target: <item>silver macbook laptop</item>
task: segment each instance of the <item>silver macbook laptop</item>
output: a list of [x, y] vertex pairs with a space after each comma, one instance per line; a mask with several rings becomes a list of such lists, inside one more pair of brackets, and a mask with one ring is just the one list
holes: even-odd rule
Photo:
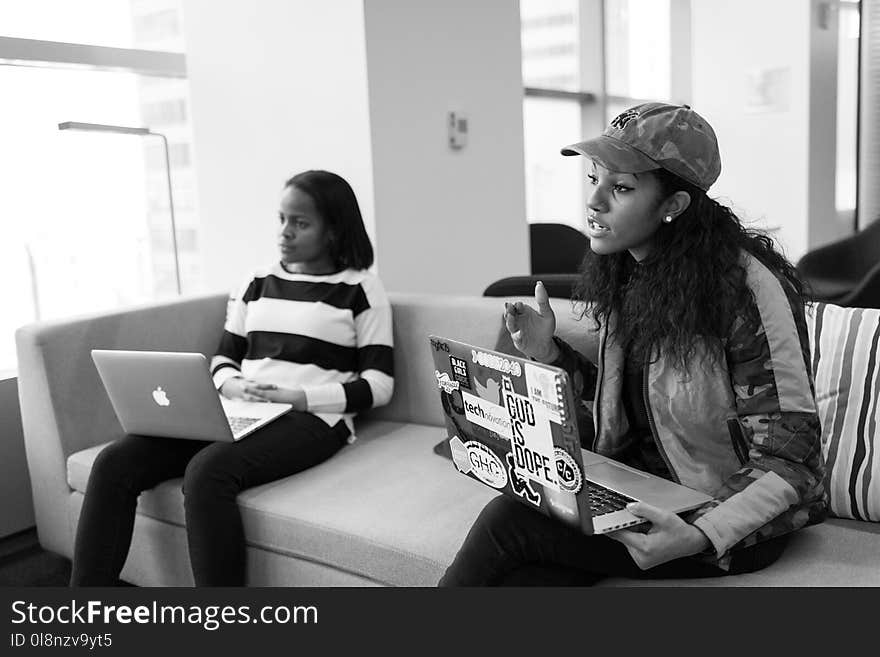
[[211, 441], [233, 442], [244, 437], [290, 410], [292, 405], [226, 399], [219, 395], [213, 383], [205, 356], [197, 353], [109, 350], [94, 349], [91, 354], [114, 410], [124, 431], [131, 434]]
[[575, 413], [575, 400], [567, 374], [559, 368], [437, 336], [430, 336], [436, 379], [446, 420], [449, 453], [458, 471], [541, 512], [580, 529], [587, 534], [600, 534], [647, 522], [624, 509], [629, 502], [640, 501], [677, 513], [693, 509], [711, 500], [710, 496], [581, 448]]

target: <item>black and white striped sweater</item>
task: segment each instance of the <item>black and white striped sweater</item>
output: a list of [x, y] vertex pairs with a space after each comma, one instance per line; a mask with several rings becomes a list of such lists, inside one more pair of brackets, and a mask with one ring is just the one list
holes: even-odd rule
[[226, 380], [237, 375], [286, 387], [301, 387], [305, 393], [308, 410], [332, 426], [343, 419], [354, 437], [353, 417], [357, 412], [389, 402], [393, 389], [393, 346], [391, 308], [380, 279], [368, 271], [349, 269], [329, 275], [311, 275], [287, 272], [279, 262], [270, 267], [259, 270], [230, 298], [223, 336], [210, 367], [218, 390]]

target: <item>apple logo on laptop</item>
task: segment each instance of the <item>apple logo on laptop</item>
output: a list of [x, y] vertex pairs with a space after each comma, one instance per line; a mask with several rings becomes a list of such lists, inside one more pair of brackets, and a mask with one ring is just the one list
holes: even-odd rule
[[170, 401], [165, 392], [161, 387], [162, 386], [158, 386], [152, 393], [153, 398], [159, 406], [170, 406]]

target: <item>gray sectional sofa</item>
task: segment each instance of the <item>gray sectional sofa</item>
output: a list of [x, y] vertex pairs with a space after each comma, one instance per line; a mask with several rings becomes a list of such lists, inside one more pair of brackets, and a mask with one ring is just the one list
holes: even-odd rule
[[[477, 297], [441, 297], [393, 294], [396, 384], [392, 403], [358, 418], [358, 439], [329, 461], [306, 472], [243, 492], [239, 498], [248, 546], [248, 582], [256, 586], [434, 586], [452, 558], [476, 515], [495, 492], [456, 473], [451, 463], [431, 450], [445, 435], [427, 335], [436, 333], [491, 347], [497, 343], [501, 328], [502, 300]], [[122, 434], [90, 358], [91, 348], [197, 351], [211, 355], [218, 342], [226, 306], [224, 295], [210, 295], [73, 319], [32, 324], [17, 333], [20, 400], [39, 539], [44, 548], [69, 557], [91, 464], [103, 445]], [[605, 585], [704, 585], [719, 586], [880, 585], [880, 523], [831, 518], [794, 536], [782, 560], [760, 573], [688, 582], [606, 580]], [[192, 585], [187, 555], [180, 480], [172, 480], [144, 493], [140, 499], [133, 543], [122, 577], [136, 585]], [[579, 329], [567, 301], [554, 299], [561, 336], [577, 346]]]

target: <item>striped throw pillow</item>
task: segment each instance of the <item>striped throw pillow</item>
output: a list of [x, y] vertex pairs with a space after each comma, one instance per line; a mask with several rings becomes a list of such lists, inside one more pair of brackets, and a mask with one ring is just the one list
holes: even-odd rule
[[880, 340], [880, 310], [841, 307], [830, 304], [807, 304], [806, 313], [810, 340], [818, 410], [822, 428], [822, 443], [826, 464], [826, 485], [830, 498], [830, 513], [838, 517], [861, 520], [880, 521], [880, 440], [877, 436], [880, 425], [880, 364], [878, 360], [878, 344]]

